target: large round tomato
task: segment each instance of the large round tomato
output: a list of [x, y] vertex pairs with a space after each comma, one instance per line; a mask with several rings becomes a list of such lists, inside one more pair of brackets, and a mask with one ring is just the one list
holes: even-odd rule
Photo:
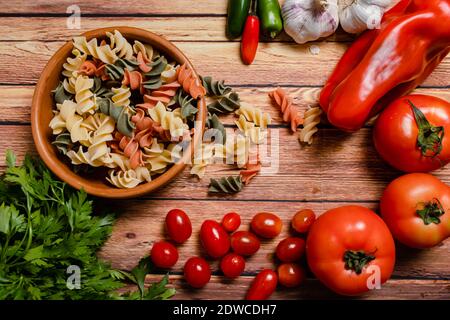
[[384, 160], [397, 169], [407, 172], [426, 172], [438, 169], [450, 162], [450, 103], [436, 97], [424, 95], [409, 95], [398, 99], [393, 102], [382, 112], [377, 121], [374, 130], [374, 141], [377, 151]]
[[367, 291], [387, 281], [393, 272], [395, 261], [395, 247], [393, 238], [387, 226], [379, 216], [367, 208], [359, 206], [344, 206], [328, 211], [318, 218], [311, 228], [307, 238], [306, 250], [308, 263], [311, 270], [321, 282], [337, 293], [345, 295], [356, 295]]
[[441, 242], [450, 236], [450, 187], [435, 177], [429, 174], [419, 173], [412, 173], [400, 177], [391, 182], [384, 192], [380, 203], [381, 215], [390, 229], [395, 238], [407, 246], [418, 248], [425, 248], [434, 246]]

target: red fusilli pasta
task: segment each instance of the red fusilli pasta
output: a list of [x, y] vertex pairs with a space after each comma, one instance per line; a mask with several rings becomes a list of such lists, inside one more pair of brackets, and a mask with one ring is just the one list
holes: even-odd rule
[[288, 95], [282, 88], [279, 87], [273, 91], [269, 92], [269, 96], [280, 109], [283, 115], [283, 121], [291, 124], [291, 128], [292, 132], [297, 132], [297, 127], [303, 123], [303, 119], [299, 112], [295, 110], [292, 104], [292, 99]]
[[126, 67], [124, 70], [124, 74], [122, 82], [122, 85], [127, 86], [132, 90], [139, 90], [141, 94], [144, 94], [144, 89], [142, 85], [143, 79], [142, 74], [138, 71], [129, 71]]
[[173, 82], [161, 86], [159, 89], [153, 91], [149, 94], [144, 95], [144, 103], [136, 105], [136, 107], [146, 109], [150, 109], [156, 106], [157, 102], [162, 102], [165, 106], [170, 102], [177, 92], [177, 91], [180, 86], [179, 82]]
[[195, 99], [202, 97], [206, 94], [206, 91], [202, 84], [194, 74], [192, 70], [186, 67], [186, 64], [182, 64], [177, 70], [177, 80], [179, 84], [183, 87], [184, 91], [188, 93]]

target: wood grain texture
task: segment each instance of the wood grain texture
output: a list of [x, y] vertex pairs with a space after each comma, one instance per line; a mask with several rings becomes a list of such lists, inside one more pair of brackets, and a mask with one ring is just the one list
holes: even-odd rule
[[[281, 85], [309, 85], [319, 86], [323, 84], [348, 46], [347, 44], [334, 42], [323, 42], [317, 43], [320, 49], [319, 55], [311, 55], [308, 45], [299, 45], [292, 43], [264, 43], [260, 44], [256, 61], [250, 66], [244, 66], [240, 60], [239, 55], [240, 44], [233, 42], [174, 42], [189, 58], [200, 74], [207, 74], [217, 78], [225, 79], [231, 84], [250, 84], [262, 86]], [[36, 83], [44, 67], [51, 56], [64, 42], [51, 42], [29, 41], [23, 42], [0, 42], [0, 84], [32, 84]], [[450, 57], [446, 57], [424, 83], [424, 86], [444, 87], [450, 84]], [[26, 61], [26, 71], [11, 75], [11, 66], [19, 65]]]
[[[450, 280], [390, 280], [383, 285], [380, 290], [373, 290], [359, 297], [345, 297], [336, 295], [325, 287], [317, 279], [307, 279], [305, 283], [298, 288], [289, 289], [280, 287], [274, 292], [270, 299], [279, 300], [302, 300], [307, 299], [334, 300], [338, 299], [343, 300], [353, 299], [366, 300], [392, 300], [396, 299], [405, 300], [419, 300], [450, 299]], [[254, 277], [242, 276], [236, 281], [225, 280], [219, 276], [212, 276], [210, 283], [200, 290], [193, 290], [188, 287], [182, 276], [176, 275], [170, 276], [171, 286], [177, 289], [177, 293], [172, 299], [189, 299], [202, 300], [219, 299], [240, 300], [244, 299], [245, 294]], [[153, 275], [146, 278], [146, 283], [149, 284], [160, 280], [162, 275]], [[124, 292], [137, 289], [133, 286], [129, 286], [120, 290]]]
[[[262, 241], [261, 249], [246, 261], [245, 275], [253, 275], [265, 268], [273, 268], [277, 266], [273, 256], [277, 243], [285, 237], [296, 234], [290, 229], [290, 222], [294, 214], [300, 209], [309, 208], [315, 211], [318, 216], [329, 209], [344, 205], [350, 205], [355, 203], [314, 202], [306, 203], [300, 202], [260, 201], [230, 201], [186, 200], [138, 200], [125, 203], [119, 202], [109, 202], [108, 205], [120, 212], [126, 207], [128, 208], [115, 225], [112, 237], [107, 241], [99, 256], [112, 262], [114, 267], [126, 270], [132, 269], [143, 255], [148, 254], [153, 242], [164, 239], [164, 219], [168, 211], [174, 208], [179, 208], [185, 211], [191, 218], [193, 225], [193, 234], [187, 242], [178, 247], [180, 256], [179, 260], [170, 272], [182, 273], [183, 265], [188, 258], [195, 255], [206, 255], [200, 245], [198, 235], [202, 221], [206, 218], [220, 221], [225, 213], [233, 211], [240, 213], [242, 221], [240, 230], [248, 230], [251, 219], [257, 212], [273, 212], [280, 216], [283, 221], [283, 231], [276, 239]], [[420, 251], [398, 246], [397, 262], [394, 277], [445, 278], [450, 280], [450, 270], [445, 269], [450, 263], [450, 256], [446, 254], [450, 248], [450, 242], [448, 241], [432, 249]], [[361, 203], [357, 204], [376, 210], [378, 203]], [[218, 273], [218, 261], [210, 261], [214, 272]], [[434, 260], [433, 257], [442, 257]]]
[[204, 15], [224, 15], [226, 11], [226, 1], [216, 0], [212, 1], [206, 0], [196, 0], [194, 4], [184, 0], [176, 1], [171, 1], [149, 0], [145, 1], [131, 0], [125, 3], [121, 0], [99, 0], [95, 1], [87, 0], [81, 0], [74, 2], [70, 0], [59, 0], [55, 1], [41, 0], [36, 0], [32, 1], [26, 0], [16, 0], [14, 1], [5, 1], [0, 8], [0, 13], [7, 14], [54, 14], [65, 15], [68, 7], [75, 4], [79, 6], [82, 14], [113, 15]]
[[[240, 41], [240, 39], [229, 39], [226, 35], [226, 17], [212, 17], [204, 16], [192, 18], [193, 17], [173, 17], [169, 16], [161, 17], [103, 17], [100, 19], [97, 17], [82, 17], [80, 29], [67, 29], [67, 17], [38, 17], [31, 19], [23, 17], [3, 17], [4, 29], [0, 36], [0, 41], [65, 41], [72, 37], [89, 30], [102, 27], [110, 27], [123, 25], [136, 27], [146, 29], [163, 36], [172, 41], [209, 41], [213, 42], [222, 41]], [[346, 33], [342, 29], [338, 29], [336, 33], [322, 40], [325, 41], [336, 41], [343, 42], [352, 40], [355, 37]], [[274, 42], [294, 42], [286, 33], [283, 32], [274, 39], [267, 39], [263, 34], [261, 40]]]

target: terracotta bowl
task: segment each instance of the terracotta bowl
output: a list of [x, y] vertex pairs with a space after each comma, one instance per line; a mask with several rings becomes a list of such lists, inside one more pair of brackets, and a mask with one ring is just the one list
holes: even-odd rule
[[[143, 183], [133, 189], [120, 189], [113, 186], [99, 176], [80, 175], [74, 172], [68, 161], [62, 157], [51, 143], [53, 138], [49, 124], [53, 115], [52, 111], [55, 105], [51, 91], [55, 89], [61, 78], [61, 73], [63, 69], [63, 64], [71, 53], [73, 46], [71, 40], [57, 51], [49, 61], [43, 71], [35, 89], [32, 103], [31, 120], [33, 138], [38, 152], [40, 156], [53, 173], [76, 189], [83, 189], [91, 195], [108, 198], [128, 198], [140, 196], [151, 192], [169, 182], [184, 169], [186, 164], [191, 159], [194, 148], [201, 141], [206, 115], [206, 104], [204, 98], [198, 102], [197, 120], [201, 123], [201, 130], [196, 130], [194, 137], [181, 160], [151, 182]], [[103, 39], [107, 31], [112, 32], [118, 29], [127, 40], [137, 40], [151, 45], [164, 55], [180, 64], [185, 63], [193, 69], [196, 76], [198, 75], [187, 57], [175, 46], [167, 40], [151, 32], [141, 29], [129, 27], [113, 27], [92, 30], [83, 34], [88, 40], [94, 38]]]

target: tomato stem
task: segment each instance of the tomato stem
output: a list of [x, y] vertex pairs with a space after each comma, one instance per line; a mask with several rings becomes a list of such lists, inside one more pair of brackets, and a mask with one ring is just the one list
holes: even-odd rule
[[369, 253], [367, 254], [363, 251], [362, 250], [358, 251], [351, 250], [347, 250], [344, 254], [343, 260], [344, 260], [346, 269], [354, 271], [355, 273], [359, 275], [362, 271], [365, 266], [371, 261], [375, 259], [375, 258], [376, 257]]
[[428, 157], [434, 157], [440, 154], [442, 150], [442, 142], [444, 135], [444, 126], [435, 126], [431, 125], [421, 110], [420, 110], [409, 100], [407, 100], [411, 107], [415, 118], [416, 123], [418, 127], [419, 131], [417, 139], [417, 145], [421, 152], [423, 156]]
[[435, 198], [431, 201], [418, 204], [423, 206], [423, 208], [421, 209], [417, 209], [416, 212], [424, 222], [425, 225], [428, 225], [432, 223], [439, 224], [441, 221], [439, 217], [445, 214], [445, 211], [441, 203], [438, 199]]

